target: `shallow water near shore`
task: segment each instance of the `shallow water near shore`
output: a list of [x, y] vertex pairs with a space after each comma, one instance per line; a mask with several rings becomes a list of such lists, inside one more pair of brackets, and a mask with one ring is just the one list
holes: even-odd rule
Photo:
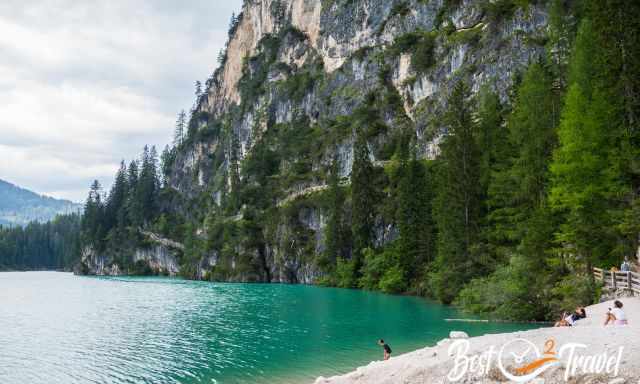
[[356, 367], [381, 358], [382, 353], [375, 340], [385, 338], [391, 346], [395, 355], [433, 344], [446, 336], [453, 329], [477, 335], [535, 328], [535, 325], [500, 323], [449, 323], [444, 318], [463, 317], [453, 309], [415, 297], [385, 295], [380, 293], [299, 285], [265, 284], [222, 284], [156, 277], [80, 277], [60, 272], [0, 272], [0, 383], [311, 383], [318, 375], [329, 376], [350, 371]]

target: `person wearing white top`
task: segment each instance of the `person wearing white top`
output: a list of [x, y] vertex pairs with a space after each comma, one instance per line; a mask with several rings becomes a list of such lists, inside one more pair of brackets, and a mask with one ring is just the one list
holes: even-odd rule
[[626, 315], [622, 309], [623, 305], [619, 300], [615, 300], [613, 309], [610, 308], [606, 315], [606, 319], [604, 325], [612, 324], [619, 325], [626, 325], [628, 324], [627, 320]]

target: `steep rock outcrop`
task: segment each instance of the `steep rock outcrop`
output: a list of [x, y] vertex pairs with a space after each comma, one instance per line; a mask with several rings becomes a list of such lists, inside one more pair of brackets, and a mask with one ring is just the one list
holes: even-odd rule
[[[127, 247], [126, 255], [121, 251], [116, 254], [112, 252], [99, 252], [91, 247], [85, 247], [82, 251], [80, 262], [74, 269], [74, 273], [85, 275], [94, 275], [115, 276], [131, 274], [148, 274], [176, 276], [180, 271], [178, 260], [180, 254], [184, 248], [182, 244], [162, 237], [152, 232], [142, 232], [148, 243], [143, 246], [135, 246]], [[123, 265], [121, 260], [131, 260], [130, 265]]]
[[[200, 255], [199, 276], [225, 280], [244, 281], [312, 282], [323, 274], [316, 262], [324, 247], [323, 229], [327, 219], [323, 201], [329, 165], [335, 159], [344, 184], [348, 186], [353, 157], [353, 129], [348, 120], [368, 105], [377, 112], [369, 140], [373, 163], [383, 168], [390, 160], [399, 131], [408, 127], [415, 131], [420, 157], [431, 159], [438, 155], [438, 144], [447, 130], [440, 121], [453, 85], [465, 80], [476, 93], [483, 85], [495, 90], [503, 101], [508, 101], [515, 75], [545, 54], [548, 13], [542, 2], [514, 8], [502, 15], [479, 1], [443, 2], [439, 0], [388, 1], [384, 0], [247, 0], [231, 32], [222, 64], [211, 77], [194, 113], [192, 135], [178, 147], [168, 182], [185, 201], [206, 201], [209, 213], [197, 215], [185, 204], [174, 208], [195, 221], [202, 241], [212, 248]], [[393, 220], [380, 216], [377, 226], [375, 244], [385, 244], [398, 236]]]

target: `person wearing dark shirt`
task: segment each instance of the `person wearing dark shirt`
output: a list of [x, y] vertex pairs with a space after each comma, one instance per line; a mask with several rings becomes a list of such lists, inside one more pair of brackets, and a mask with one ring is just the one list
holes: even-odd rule
[[577, 307], [573, 314], [564, 313], [559, 321], [555, 323], [555, 327], [573, 326], [576, 321], [587, 317], [586, 312], [584, 307]]
[[384, 360], [388, 360], [389, 359], [392, 352], [392, 351], [388, 344], [385, 343], [383, 339], [380, 339], [378, 342], [379, 345], [383, 347], [384, 355]]

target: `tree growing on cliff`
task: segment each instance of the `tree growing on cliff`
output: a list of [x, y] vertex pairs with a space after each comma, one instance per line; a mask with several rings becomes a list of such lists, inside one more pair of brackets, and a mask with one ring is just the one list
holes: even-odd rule
[[176, 121], [175, 128], [173, 144], [175, 147], [179, 147], [183, 142], [185, 133], [186, 123], [186, 114], [184, 110], [181, 110], [178, 114]]
[[197, 236], [196, 229], [192, 223], [187, 223], [185, 227], [184, 246], [183, 254], [180, 260], [180, 271], [181, 275], [187, 278], [196, 279], [198, 276], [198, 270], [197, 263], [201, 256], [201, 250], [203, 249], [202, 240]]
[[329, 185], [328, 194], [328, 219], [324, 230], [325, 236], [325, 251], [319, 263], [324, 270], [330, 271], [334, 269], [338, 257], [342, 257], [345, 240], [344, 222], [343, 213], [345, 196], [340, 184], [339, 164], [338, 160], [334, 158], [331, 165], [328, 184]]

